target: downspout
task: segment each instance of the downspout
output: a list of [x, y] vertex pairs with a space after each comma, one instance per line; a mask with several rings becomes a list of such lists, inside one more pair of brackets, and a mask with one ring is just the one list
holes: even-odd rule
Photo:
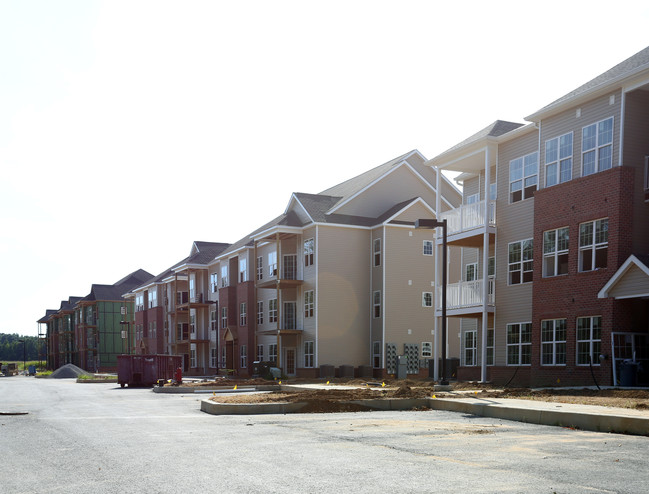
[[484, 216], [485, 220], [483, 236], [483, 271], [482, 275], [483, 283], [482, 331], [481, 354], [481, 382], [485, 383], [487, 381], [486, 364], [486, 353], [488, 325], [488, 294], [489, 290], [488, 269], [489, 247], [489, 205], [490, 197], [489, 193], [490, 175], [490, 150], [488, 145], [485, 150], [485, 198], [484, 202], [485, 212]]

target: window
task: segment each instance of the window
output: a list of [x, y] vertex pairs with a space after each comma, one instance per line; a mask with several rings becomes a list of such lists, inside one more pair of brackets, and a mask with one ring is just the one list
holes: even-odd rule
[[543, 234], [543, 277], [549, 277], [566, 274], [568, 273], [569, 228], [565, 227], [560, 229], [545, 231]]
[[154, 288], [149, 291], [149, 308], [152, 308], [157, 307], [157, 290]]
[[314, 367], [314, 341], [306, 341], [304, 344], [304, 367], [310, 368]]
[[214, 293], [217, 291], [218, 287], [218, 274], [216, 273], [211, 273], [210, 276], [210, 284], [211, 292]]
[[190, 332], [194, 337], [196, 334], [196, 318], [195, 314], [190, 314]]
[[247, 346], [245, 345], [241, 345], [240, 348], [240, 368], [246, 368], [247, 366]]
[[579, 233], [579, 271], [589, 271], [607, 267], [608, 233], [608, 218], [597, 220], [580, 224]]
[[277, 363], [277, 344], [270, 344], [269, 347], [269, 361], [275, 364]]
[[278, 252], [274, 251], [268, 254], [269, 274], [269, 276], [277, 276], [277, 253]]
[[582, 175], [585, 176], [608, 169], [612, 167], [613, 116], [607, 119], [585, 127], [582, 130]]
[[244, 282], [248, 281], [247, 274], [247, 259], [243, 258], [242, 258], [240, 259], [239, 260], [239, 282], [243, 283]]
[[553, 365], [566, 365], [566, 319], [556, 319], [554, 320], [545, 320], [541, 321], [541, 364], [550, 366]]
[[599, 357], [601, 345], [601, 316], [595, 316], [593, 317], [581, 317], [577, 318], [577, 365], [589, 365], [592, 361], [592, 365], [599, 365]]
[[257, 304], [257, 323], [258, 325], [262, 325], [264, 320], [264, 313], [263, 315], [264, 306], [263, 301], [258, 301]]
[[473, 194], [466, 197], [466, 203], [467, 205], [474, 204], [478, 203], [480, 199], [480, 194], [478, 193], [474, 194]]
[[214, 348], [210, 348], [210, 367], [213, 368], [217, 368], [218, 364], [218, 350], [215, 346]]
[[277, 322], [278, 314], [278, 310], [277, 299], [270, 299], [269, 302], [268, 307], [269, 313], [268, 315], [269, 323], [273, 323]]
[[546, 141], [545, 146], [546, 187], [547, 187], [572, 180], [573, 134], [569, 133]]
[[495, 256], [490, 256], [488, 259], [488, 277], [492, 278], [495, 277]]
[[373, 367], [376, 368], [380, 368], [381, 366], [381, 346], [379, 341], [374, 341], [373, 344]]
[[197, 366], [196, 349], [194, 348], [193, 347], [190, 351], [190, 367], [194, 368], [198, 367]]
[[433, 296], [432, 292], [423, 292], [422, 295], [422, 306], [425, 307], [432, 307], [433, 305]]
[[192, 300], [194, 299], [196, 294], [195, 285], [195, 279], [192, 275], [189, 280], [189, 295]]
[[508, 253], [509, 261], [509, 285], [532, 282], [533, 280], [533, 239], [528, 239], [518, 242], [509, 243]]
[[486, 364], [489, 366], [494, 366], [495, 332], [493, 328], [489, 328], [487, 331], [487, 341], [486, 356], [487, 360]]
[[531, 323], [516, 323], [507, 325], [507, 365], [531, 365]]
[[381, 316], [381, 292], [379, 291], [374, 291], [373, 296], [373, 317], [376, 318], [380, 318]]
[[381, 265], [381, 239], [378, 238], [373, 240], [373, 264], [376, 268], [377, 267]]
[[263, 361], [264, 355], [264, 345], [262, 344], [258, 344], [257, 347], [257, 353], [256, 360], [260, 362]]
[[311, 238], [304, 241], [304, 263], [305, 267], [310, 266], [314, 264], [314, 240], [315, 239]]
[[430, 256], [434, 255], [433, 254], [433, 241], [429, 240], [424, 240], [423, 243], [423, 255]]
[[264, 257], [260, 256], [256, 258], [256, 279], [258, 280], [262, 280], [263, 278], [263, 258]]
[[314, 317], [314, 290], [308, 290], [310, 291], [305, 291], [304, 296], [304, 314], [305, 318]]
[[477, 275], [478, 271], [478, 264], [476, 263], [470, 263], [465, 266], [465, 279], [467, 282], [474, 281], [479, 277]]
[[510, 161], [510, 203], [517, 202], [532, 197], [537, 188], [538, 176], [538, 153], [535, 152], [523, 157]]
[[495, 201], [497, 198], [497, 183], [492, 183], [491, 185], [490, 183], [489, 192], [490, 200]]
[[464, 332], [463, 347], [463, 354], [462, 352], [464, 366], [473, 366], [477, 365], [477, 330], [470, 330]]
[[432, 342], [422, 342], [421, 349], [422, 347], [422, 358], [430, 358], [433, 356], [433, 352], [432, 348], [433, 348]]
[[246, 326], [247, 324], [247, 303], [243, 302], [238, 305], [240, 305], [239, 316], [239, 325], [242, 326]]
[[226, 352], [227, 354], [227, 348], [224, 344], [221, 348], [221, 367], [224, 368], [226, 367], [227, 359]]
[[217, 310], [211, 310], [210, 313], [210, 327], [212, 331], [214, 331], [218, 330], [218, 319]]
[[[136, 294], [135, 300], [136, 298], [135, 305], [136, 305], [135, 309], [136, 313], [144, 310], [144, 297], [143, 292], [139, 292], [141, 293]], [[92, 324], [91, 322], [87, 321], [87, 324]]]
[[229, 285], [228, 280], [228, 267], [227, 265], [223, 265], [222, 267], [221, 265], [221, 287], [226, 287]]
[[225, 330], [228, 326], [228, 320], [227, 307], [222, 307], [221, 310], [221, 328]]

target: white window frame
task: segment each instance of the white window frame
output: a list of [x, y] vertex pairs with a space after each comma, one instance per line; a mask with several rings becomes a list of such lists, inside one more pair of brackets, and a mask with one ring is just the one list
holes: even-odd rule
[[487, 360], [486, 365], [491, 366], [495, 365], [495, 328], [487, 328], [487, 337], [486, 356]]
[[[509, 203], [512, 204], [533, 197], [534, 193], [538, 188], [538, 170], [539, 166], [538, 151], [533, 152], [510, 161], [509, 172]], [[514, 199], [514, 194], [520, 191], [520, 198]], [[534, 170], [529, 169], [534, 164]]]
[[239, 282], [241, 283], [246, 282], [248, 281], [247, 264], [247, 258], [240, 258], [239, 261]]
[[[508, 243], [508, 285], [510, 286], [529, 283], [533, 282], [533, 239], [531, 238], [515, 242]], [[517, 261], [512, 261], [512, 257], [511, 246], [516, 244], [518, 244], [520, 251], [520, 259]], [[512, 273], [519, 273], [520, 279], [518, 282], [512, 282]], [[526, 246], [527, 248], [529, 242], [529, 249], [527, 253], [531, 252], [532, 258], [525, 257], [526, 253]]]
[[264, 345], [262, 344], [258, 344], [257, 347], [257, 353], [256, 355], [257, 361], [263, 361], [264, 355]]
[[245, 302], [240, 302], [239, 307], [239, 326], [246, 326], [247, 324], [247, 303]]
[[263, 313], [264, 307], [264, 302], [262, 301], [257, 301], [257, 317], [256, 319], [257, 325], [262, 325], [264, 321], [264, 311]]
[[[551, 277], [567, 275], [569, 269], [568, 265], [569, 259], [569, 227], [563, 227], [552, 230], [543, 231], [543, 254], [542, 277]], [[558, 271], [563, 267], [563, 272]]]
[[268, 305], [268, 322], [271, 323], [276, 323], [278, 319], [278, 301], [275, 297], [274, 299], [270, 299]]
[[[190, 317], [190, 334], [195, 336], [196, 334], [196, 314], [191, 312]], [[193, 308], [192, 311], [193, 312]]]
[[228, 268], [227, 264], [221, 266], [221, 286], [222, 288], [230, 286], [229, 285], [228, 272]]
[[[580, 358], [586, 352], [580, 351], [584, 345], [588, 345], [588, 354], [591, 357], [593, 366], [600, 366], [599, 357], [601, 350], [602, 316], [586, 316], [577, 318], [576, 331], [576, 359], [575, 361], [577, 366], [589, 366], [589, 362]], [[579, 333], [584, 330], [588, 330], [588, 338], [583, 338], [583, 334]], [[587, 326], [579, 326], [587, 322]], [[596, 332], [598, 333], [596, 338]]]
[[277, 253], [276, 251], [272, 251], [268, 253], [268, 258], [269, 276], [272, 277], [276, 277], [278, 272], [277, 267], [278, 269], [277, 262]]
[[377, 238], [373, 240], [373, 266], [376, 267], [380, 267], [381, 265], [381, 238]]
[[210, 313], [210, 327], [212, 331], [214, 331], [218, 330], [218, 311], [216, 310], [211, 310]]
[[157, 307], [157, 290], [154, 286], [154, 288], [150, 289], [148, 293], [149, 293], [149, 308], [153, 308]]
[[243, 344], [244, 345], [240, 345], [240, 358], [239, 367], [243, 369], [247, 368], [247, 345]]
[[[477, 366], [477, 330], [465, 330], [462, 340], [462, 365], [469, 367]], [[466, 340], [470, 337], [470, 341]]]
[[315, 301], [314, 294], [314, 290], [308, 290], [304, 292], [304, 317], [309, 318], [314, 317]]
[[468, 205], [475, 204], [479, 202], [480, 200], [480, 193], [477, 193], [466, 196], [465, 200], [465, 204]]
[[210, 274], [210, 284], [211, 292], [213, 293], [217, 292], [218, 288], [218, 273], [215, 272]]
[[542, 366], [565, 366], [567, 357], [567, 321], [564, 317], [559, 319], [550, 319], [541, 321], [541, 347], [540, 362]]
[[[545, 169], [546, 187], [552, 186], [572, 180], [572, 172], [574, 141], [573, 131], [545, 141]], [[552, 175], [549, 170], [552, 168], [556, 169]], [[555, 177], [554, 181], [550, 181], [551, 176]], [[549, 153], [552, 149], [553, 146], [556, 151]], [[569, 150], [567, 149], [569, 144]]]
[[190, 367], [192, 368], [196, 368], [197, 366], [197, 357], [196, 350], [195, 348], [191, 348], [190, 351]]
[[258, 256], [256, 259], [256, 279], [258, 280], [262, 280], [263, 278], [263, 256]]
[[[608, 236], [609, 218], [602, 218], [585, 222], [579, 224], [579, 247], [578, 272], [587, 272], [599, 269], [606, 269], [608, 262]], [[591, 224], [590, 243], [582, 243], [584, 238], [582, 228]], [[606, 254], [605, 262], [603, 265], [597, 255], [599, 250], [600, 255], [604, 249]], [[590, 269], [584, 269], [584, 263], [586, 256], [590, 257]], [[602, 235], [602, 231], [605, 236], [606, 240], [602, 241], [598, 234]]]
[[304, 267], [312, 266], [314, 263], [314, 254], [315, 250], [314, 249], [315, 245], [314, 242], [314, 238], [309, 238], [304, 241]]
[[432, 358], [433, 356], [433, 343], [431, 342], [422, 342], [421, 345], [421, 354], [422, 358]]
[[228, 308], [226, 307], [221, 307], [221, 328], [223, 329], [227, 329], [228, 325]]
[[276, 364], [277, 362], [277, 344], [270, 344], [268, 345], [269, 351], [269, 356], [268, 361]]
[[465, 281], [469, 282], [474, 281], [475, 281], [479, 278], [478, 275], [478, 264], [479, 263], [476, 262], [472, 263], [467, 263], [465, 266]]
[[[506, 366], [531, 366], [531, 350], [532, 346], [531, 342], [532, 336], [532, 322], [521, 322], [517, 323], [507, 324], [506, 339]], [[514, 334], [512, 331], [510, 334], [510, 328], [516, 330], [516, 341], [511, 341], [509, 336]], [[513, 361], [515, 359], [510, 359], [510, 351], [516, 351], [517, 358]], [[524, 356], [526, 356], [529, 361], [525, 361]]]
[[[613, 144], [615, 128], [614, 117], [611, 116], [582, 128], [582, 140], [581, 144], [582, 152], [582, 176], [591, 175], [609, 169], [613, 167]], [[610, 141], [606, 142], [601, 142], [600, 130], [600, 126], [610, 121], [611, 126], [610, 131]], [[594, 128], [594, 145], [591, 147], [586, 147], [585, 141], [586, 137], [586, 129]], [[594, 153], [594, 169], [587, 172], [585, 166], [586, 154]], [[607, 161], [611, 160], [608, 166], [602, 167], [600, 162], [602, 159], [602, 150], [609, 148]]]
[[189, 296], [191, 300], [194, 300], [196, 296], [196, 283], [195, 279], [192, 274], [191, 276], [190, 274], [189, 283]]
[[218, 348], [216, 347], [211, 347], [210, 350], [210, 368], [218, 368]]
[[433, 256], [434, 248], [434, 244], [432, 240], [423, 240], [423, 255], [426, 256]]
[[381, 368], [381, 345], [380, 341], [374, 341], [373, 344], [373, 368]]
[[314, 350], [315, 346], [314, 345], [314, 341], [310, 340], [304, 342], [304, 368], [313, 368], [315, 359], [314, 360], [315, 355]]
[[373, 318], [376, 319], [381, 317], [382, 310], [381, 303], [381, 291], [379, 290], [373, 292]]
[[431, 292], [422, 292], [422, 307], [428, 308], [433, 307], [433, 293]]

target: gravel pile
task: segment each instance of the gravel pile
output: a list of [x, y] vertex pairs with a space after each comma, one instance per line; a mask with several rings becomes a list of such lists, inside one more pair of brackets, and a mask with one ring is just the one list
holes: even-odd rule
[[67, 364], [54, 371], [50, 376], [50, 378], [77, 378], [82, 375], [91, 375], [85, 371], [77, 366], [73, 364]]

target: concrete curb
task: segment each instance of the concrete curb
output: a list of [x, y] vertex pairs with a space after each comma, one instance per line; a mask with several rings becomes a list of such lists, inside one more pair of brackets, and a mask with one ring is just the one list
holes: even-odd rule
[[154, 393], [170, 394], [179, 393], [177, 394], [206, 393], [241, 393], [257, 391], [279, 391], [280, 387], [276, 385], [258, 385], [256, 386], [243, 386], [236, 389], [229, 387], [217, 387], [211, 388], [206, 386], [204, 387], [169, 386], [160, 387], [155, 385], [152, 389]]
[[308, 404], [304, 402], [292, 403], [265, 403], [251, 404], [219, 403], [209, 400], [201, 400], [201, 411], [215, 415], [242, 415], [265, 414], [278, 414], [295, 413]]
[[481, 416], [542, 425], [557, 426], [599, 432], [610, 432], [649, 436], [649, 417], [632, 416], [628, 415], [598, 414], [581, 411], [569, 411], [545, 409], [531, 404], [523, 407], [500, 402], [486, 403], [477, 403], [462, 399], [450, 399], [437, 398], [428, 400], [431, 409], [467, 413]]

